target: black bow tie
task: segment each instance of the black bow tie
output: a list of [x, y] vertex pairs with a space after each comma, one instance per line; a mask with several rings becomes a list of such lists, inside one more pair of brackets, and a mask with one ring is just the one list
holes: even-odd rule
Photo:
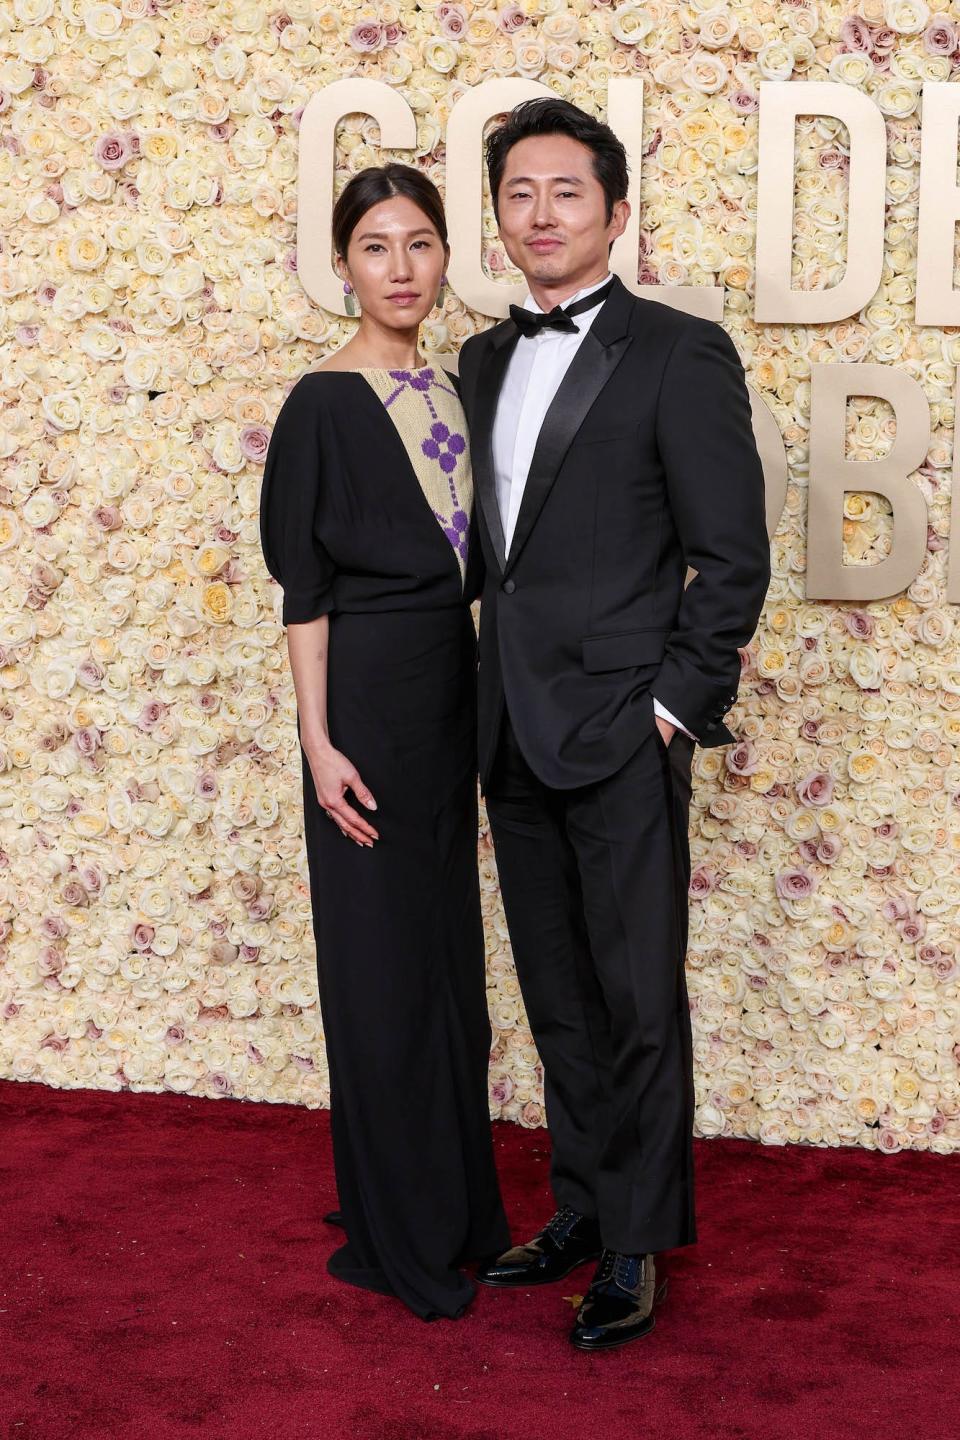
[[573, 322], [571, 317], [595, 307], [603, 302], [615, 284], [613, 277], [606, 285], [564, 308], [558, 304], [549, 312], [536, 312], [514, 304], [509, 305], [509, 314], [523, 336], [529, 338], [548, 328], [568, 332], [576, 332], [578, 328]]

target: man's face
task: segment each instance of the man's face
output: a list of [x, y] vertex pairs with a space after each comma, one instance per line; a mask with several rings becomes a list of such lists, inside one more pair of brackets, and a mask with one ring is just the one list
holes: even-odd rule
[[625, 200], [615, 202], [611, 219], [607, 222], [604, 190], [592, 171], [592, 152], [582, 143], [564, 134], [529, 137], [512, 146], [508, 153], [498, 195], [499, 231], [509, 258], [530, 281], [553, 288], [583, 278], [588, 281], [607, 272], [609, 243], [624, 231], [631, 209]]

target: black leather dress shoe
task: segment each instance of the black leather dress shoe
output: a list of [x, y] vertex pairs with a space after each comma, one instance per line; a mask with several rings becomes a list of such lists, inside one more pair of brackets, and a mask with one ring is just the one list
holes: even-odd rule
[[579, 1266], [598, 1257], [602, 1250], [598, 1221], [592, 1217], [585, 1217], [569, 1207], [562, 1207], [530, 1242], [510, 1249], [500, 1256], [481, 1263], [476, 1273], [476, 1280], [486, 1285], [506, 1287], [522, 1287], [548, 1283], [564, 1278]]
[[665, 1297], [667, 1286], [666, 1278], [658, 1282], [653, 1254], [623, 1255], [611, 1250], [604, 1250], [594, 1278], [578, 1312], [570, 1338], [573, 1345], [585, 1351], [597, 1351], [621, 1345], [647, 1334], [655, 1327], [654, 1306]]
[[344, 1223], [342, 1213], [338, 1208], [327, 1213], [323, 1217], [324, 1222], [333, 1226], [343, 1227]]

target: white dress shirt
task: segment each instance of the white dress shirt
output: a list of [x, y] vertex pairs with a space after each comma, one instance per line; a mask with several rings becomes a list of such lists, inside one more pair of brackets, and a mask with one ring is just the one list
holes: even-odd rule
[[[493, 453], [497, 499], [507, 554], [510, 547], [534, 450], [546, 412], [573, 357], [603, 302], [572, 317], [576, 333], [547, 328], [531, 337], [520, 336], [510, 359], [500, 391], [493, 431]], [[654, 698], [654, 712], [695, 739], [682, 723]], [[580, 290], [562, 303], [566, 305], [602, 287], [612, 277], [609, 273], [602, 280]], [[541, 314], [541, 308], [528, 292], [523, 304], [525, 308]]]

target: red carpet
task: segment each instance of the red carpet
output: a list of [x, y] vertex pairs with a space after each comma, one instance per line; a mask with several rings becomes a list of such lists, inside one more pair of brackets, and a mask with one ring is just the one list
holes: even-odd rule
[[[632, 1440], [823, 1440], [851, 1436], [936, 1440], [960, 1433], [958, 1157], [754, 1145], [722, 1139], [698, 1143], [700, 1244], [668, 1256], [672, 1290], [651, 1336], [607, 1356], [583, 1356], [565, 1339], [572, 1312], [561, 1298], [584, 1288], [590, 1268], [555, 1286], [517, 1295], [485, 1289], [462, 1321], [423, 1323], [389, 1300], [338, 1286], [323, 1268], [337, 1235], [319, 1219], [335, 1198], [325, 1111], [161, 1095], [56, 1090], [36, 1084], [0, 1082], [0, 1197], [3, 1219], [0, 1285], [0, 1435], [5, 1440], [164, 1440], [168, 1437], [244, 1440]], [[507, 1204], [517, 1239], [549, 1213], [546, 1134], [500, 1124], [495, 1136]]]

